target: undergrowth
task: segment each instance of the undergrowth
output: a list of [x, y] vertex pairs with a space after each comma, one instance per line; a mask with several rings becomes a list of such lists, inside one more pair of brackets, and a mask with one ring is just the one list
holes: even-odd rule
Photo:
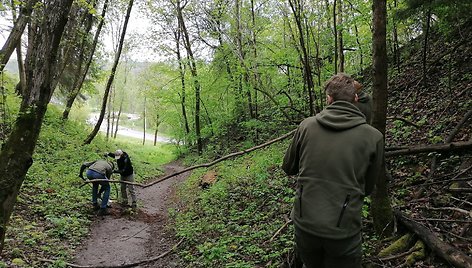
[[[81, 164], [85, 161], [91, 161], [99, 159], [107, 152], [112, 152], [118, 148], [128, 152], [136, 170], [136, 181], [141, 182], [148, 178], [157, 176], [163, 172], [159, 166], [176, 158], [171, 145], [147, 146], [142, 146], [140, 140], [126, 139], [106, 142], [102, 135], [98, 135], [90, 145], [83, 145], [83, 141], [91, 129], [86, 125], [71, 121], [62, 121], [60, 111], [54, 105], [49, 106], [33, 158], [34, 162], [28, 172], [19, 194], [16, 205], [8, 226], [4, 249], [0, 258], [0, 267], [45, 267], [45, 263], [38, 260], [43, 259], [51, 259], [58, 260], [49, 267], [65, 267], [64, 261], [69, 261], [74, 251], [88, 232], [91, 221], [95, 216], [92, 212], [90, 203], [91, 193], [90, 185], [83, 186], [81, 180], [78, 175]], [[117, 189], [118, 185], [112, 185], [111, 198], [116, 199]]]
[[[279, 267], [286, 259], [293, 248], [292, 226], [290, 225], [271, 240], [277, 231], [288, 221], [294, 194], [293, 188], [295, 180], [287, 178], [279, 168], [284, 151], [281, 146], [274, 146], [224, 163], [207, 170], [198, 170], [193, 173], [178, 193], [183, 204], [193, 204], [175, 215], [177, 236], [185, 238], [186, 244], [185, 249], [181, 251], [182, 258], [192, 267], [253, 267], [263, 265], [270, 267]], [[201, 177], [206, 173], [216, 175], [216, 182], [209, 188], [203, 189], [199, 186]]]

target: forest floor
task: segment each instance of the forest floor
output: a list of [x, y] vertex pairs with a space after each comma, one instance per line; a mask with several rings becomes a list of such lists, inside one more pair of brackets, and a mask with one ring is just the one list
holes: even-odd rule
[[[135, 213], [128, 209], [123, 209], [117, 204], [113, 204], [109, 215], [103, 217], [97, 216], [92, 225], [88, 237], [77, 251], [73, 262], [80, 265], [99, 266], [116, 266], [139, 262], [153, 258], [169, 251], [177, 244], [172, 229], [167, 227], [168, 219], [168, 209], [174, 204], [173, 199], [176, 187], [188, 177], [190, 173], [185, 173], [146, 188], [137, 188], [138, 208]], [[178, 267], [179, 259], [172, 252], [157, 260], [136, 267]], [[184, 169], [179, 162], [171, 162], [165, 166], [165, 176]]]

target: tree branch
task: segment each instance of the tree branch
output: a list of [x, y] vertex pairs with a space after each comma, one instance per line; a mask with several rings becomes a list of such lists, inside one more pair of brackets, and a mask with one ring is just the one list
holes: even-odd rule
[[408, 217], [403, 213], [399, 211], [394, 211], [396, 217], [411, 231], [415, 233], [435, 252], [442, 258], [453, 265], [454, 267], [465, 268], [472, 268], [472, 258], [460, 251], [446, 243], [442, 241], [429, 230], [425, 227], [419, 223], [414, 221]]
[[[115, 265], [103, 266], [104, 265], [95, 266], [91, 265], [91, 266], [84, 265], [80, 265], [69, 263], [66, 262], [65, 265], [69, 267], [78, 268], [125, 268], [134, 267], [151, 262], [153, 262], [166, 256], [176, 249], [184, 240], [182, 238], [178, 243], [174, 245], [171, 249], [155, 257], [137, 262], [128, 264], [119, 265]], [[38, 259], [43, 262], [54, 263], [55, 261], [56, 260], [42, 259]]]
[[453, 142], [444, 144], [430, 145], [422, 145], [414, 146], [403, 148], [397, 150], [385, 152], [385, 156], [388, 157], [402, 155], [406, 155], [422, 153], [437, 152], [452, 151], [463, 150], [472, 148], [472, 140], [464, 142]]

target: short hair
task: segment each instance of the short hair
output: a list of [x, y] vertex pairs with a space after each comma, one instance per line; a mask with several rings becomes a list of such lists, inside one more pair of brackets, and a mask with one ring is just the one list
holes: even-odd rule
[[356, 91], [356, 81], [348, 75], [344, 73], [338, 73], [330, 78], [325, 84], [324, 88], [326, 93], [327, 94], [332, 97], [334, 101], [347, 101], [353, 103], [355, 99]]

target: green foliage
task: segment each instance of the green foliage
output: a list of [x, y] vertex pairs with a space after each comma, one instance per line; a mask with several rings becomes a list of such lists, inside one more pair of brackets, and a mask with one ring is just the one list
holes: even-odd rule
[[[70, 260], [73, 252], [88, 232], [93, 213], [90, 204], [91, 192], [89, 184], [81, 187], [82, 180], [77, 176], [81, 165], [84, 161], [90, 161], [102, 158], [104, 153], [113, 151], [117, 148], [123, 149], [129, 153], [137, 172], [137, 180], [141, 181], [158, 175], [162, 172], [159, 166], [174, 159], [173, 149], [172, 145], [158, 146], [142, 146], [140, 140], [126, 139], [120, 139], [113, 143], [106, 143], [102, 135], [98, 135], [91, 144], [83, 146], [83, 140], [90, 130], [87, 125], [69, 120], [65, 121], [60, 120], [61, 112], [54, 105], [50, 105], [46, 114], [43, 125], [33, 158], [33, 164], [30, 168], [20, 191], [14, 211], [7, 229], [6, 244], [3, 253], [2, 260], [8, 264], [15, 258], [31, 260], [22, 267], [39, 267], [43, 264], [36, 262], [40, 258], [62, 259], [49, 267], [65, 267], [64, 260]], [[112, 190], [111, 199], [117, 198]]]
[[277, 230], [284, 225], [292, 206], [294, 192], [293, 188], [294, 180], [286, 177], [279, 167], [286, 144], [271, 147], [221, 164], [211, 169], [216, 172], [217, 181], [209, 189], [203, 190], [198, 187], [202, 175], [206, 172], [202, 170], [196, 170], [179, 192], [184, 204], [190, 204], [183, 213], [176, 214], [177, 227], [177, 235], [185, 238], [189, 242], [182, 254], [183, 258], [193, 267], [253, 267], [263, 265], [271, 262], [270, 267], [279, 267], [293, 247], [292, 229], [290, 225], [271, 241], [270, 240]]

